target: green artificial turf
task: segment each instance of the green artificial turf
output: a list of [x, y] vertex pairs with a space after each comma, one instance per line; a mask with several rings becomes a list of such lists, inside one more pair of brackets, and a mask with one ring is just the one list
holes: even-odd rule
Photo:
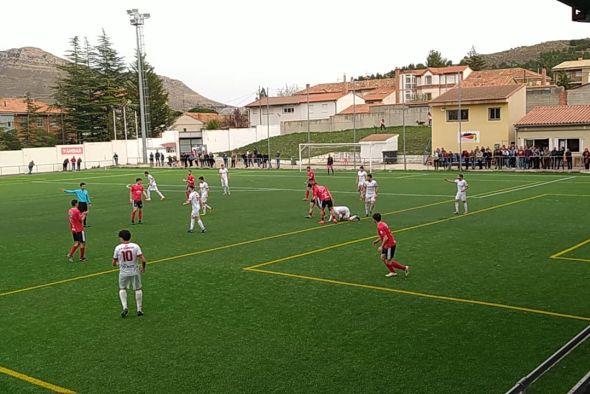
[[[590, 322], [590, 243], [561, 255], [575, 260], [549, 258], [590, 238], [590, 177], [578, 174], [468, 173], [470, 215], [452, 216], [455, 186], [442, 181], [453, 172], [376, 172], [380, 190], [376, 211], [382, 212], [398, 241], [396, 259], [411, 266], [410, 277], [385, 278], [386, 271], [370, 242], [376, 234], [374, 222], [365, 216], [360, 222], [318, 225], [318, 213], [305, 220], [304, 173], [286, 170], [231, 170], [230, 177], [231, 196], [222, 196], [216, 170], [192, 170], [209, 180], [211, 213], [202, 217], [208, 232], [187, 234], [190, 208], [183, 205], [185, 169], [151, 169], [167, 200], [145, 202], [144, 225], [130, 226], [127, 184], [142, 175], [143, 169], [122, 169], [0, 178], [0, 317], [0, 366], [67, 389], [82, 393], [193, 392], [282, 392], [503, 393], [571, 338]], [[143, 278], [145, 316], [136, 318], [134, 296], [129, 291], [130, 317], [121, 319], [117, 275], [110, 263], [119, 230], [128, 227], [150, 263]], [[72, 242], [67, 220], [70, 197], [60, 190], [73, 187], [85, 180], [93, 202], [88, 219], [88, 263], [68, 263], [65, 256]], [[532, 386], [532, 392], [565, 392], [590, 369], [586, 343]], [[330, 177], [320, 170], [316, 179], [331, 189], [336, 205], [347, 205], [355, 213], [365, 213], [355, 191], [355, 173], [341, 171]], [[38, 385], [0, 373], [0, 392], [45, 392]]]

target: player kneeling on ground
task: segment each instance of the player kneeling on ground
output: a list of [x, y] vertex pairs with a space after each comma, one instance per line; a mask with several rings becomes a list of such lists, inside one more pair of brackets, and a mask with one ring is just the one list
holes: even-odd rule
[[[350, 209], [348, 207], [344, 206], [336, 206], [332, 209], [336, 214], [336, 220], [339, 221], [360, 221], [360, 217], [357, 215], [351, 215]], [[330, 214], [329, 221], [333, 220], [332, 214]]]
[[[113, 266], [119, 266], [120, 271], [119, 276], [119, 295], [122, 306], [121, 317], [125, 318], [128, 314], [127, 289], [131, 285], [135, 291], [137, 316], [144, 316], [142, 307], [143, 295], [141, 280], [141, 275], [145, 272], [146, 262], [145, 258], [139, 245], [131, 242], [131, 234], [129, 230], [121, 230], [118, 235], [121, 243], [115, 248], [112, 263]], [[138, 265], [138, 259], [141, 259], [141, 266]]]

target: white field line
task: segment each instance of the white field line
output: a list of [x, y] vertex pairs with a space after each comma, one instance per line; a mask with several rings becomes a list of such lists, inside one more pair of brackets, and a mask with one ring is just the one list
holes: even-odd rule
[[570, 177], [562, 178], [545, 182], [530, 184], [525, 186], [513, 188], [509, 190], [494, 192], [478, 196], [474, 196], [471, 198], [485, 198], [513, 192], [527, 189], [546, 185], [567, 180], [574, 178], [576, 178], [574, 176]]

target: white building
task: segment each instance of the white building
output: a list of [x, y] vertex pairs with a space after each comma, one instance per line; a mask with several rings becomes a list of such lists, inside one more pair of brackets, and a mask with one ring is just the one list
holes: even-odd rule
[[398, 134], [372, 134], [360, 140], [359, 143], [361, 147], [360, 157], [362, 162], [367, 162], [371, 163], [376, 162], [382, 162], [384, 159], [384, 152], [386, 157], [392, 157], [393, 153], [389, 153], [394, 151], [397, 156], [398, 146]]
[[396, 73], [399, 77], [398, 81], [399, 103], [403, 104], [413, 102], [422, 101], [426, 102], [434, 99], [451, 89], [460, 81], [466, 79], [472, 71], [468, 66], [431, 67], [415, 70], [402, 70], [396, 69]]
[[290, 121], [302, 121], [308, 119], [308, 108], [309, 110], [309, 120], [327, 119], [354, 104], [364, 104], [365, 102], [361, 96], [350, 93], [329, 93], [302, 95], [297, 95], [281, 97], [265, 97], [246, 105], [249, 113], [250, 127], [269, 124], [272, 125], [280, 125], [281, 122]]

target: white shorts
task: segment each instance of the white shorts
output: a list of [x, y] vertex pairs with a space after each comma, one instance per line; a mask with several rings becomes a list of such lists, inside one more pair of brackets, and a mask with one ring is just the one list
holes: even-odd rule
[[204, 204], [206, 204], [208, 200], [208, 194], [205, 194], [201, 196], [201, 202]]
[[358, 182], [358, 190], [363, 190], [364, 188], [364, 182], [360, 182], [359, 184]]
[[152, 186], [148, 186], [148, 190], [151, 191], [158, 191], [158, 189], [157, 185], [150, 185]]
[[455, 200], [458, 201], [466, 201], [466, 192], [457, 192], [456, 197], [455, 195]]
[[141, 280], [141, 276], [140, 274], [130, 275], [124, 275], [120, 274], [119, 277], [119, 288], [121, 289], [125, 289], [132, 285], [133, 289], [134, 290], [140, 290], [142, 287]]
[[191, 215], [193, 217], [194, 217], [200, 216], [200, 206], [197, 208], [193, 208]]
[[372, 195], [365, 195], [365, 200], [366, 202], [375, 203], [376, 199], [376, 195], [374, 194]]
[[227, 187], [228, 185], [228, 179], [221, 178], [221, 186], [223, 187]]

